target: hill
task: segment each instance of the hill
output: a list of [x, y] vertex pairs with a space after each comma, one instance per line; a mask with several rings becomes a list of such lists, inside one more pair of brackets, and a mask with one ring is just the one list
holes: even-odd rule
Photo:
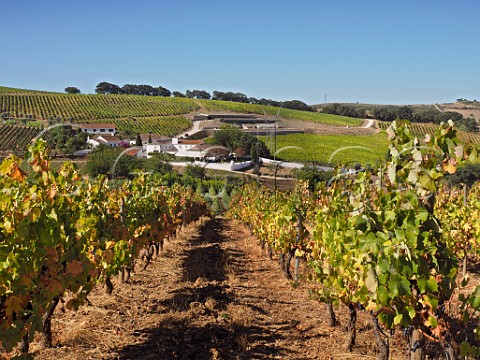
[[[326, 114], [285, 109], [269, 106], [233, 103], [224, 101], [210, 101], [187, 98], [131, 95], [71, 94], [47, 92], [4, 87], [0, 87], [0, 116], [3, 121], [3, 125], [21, 125], [15, 131], [8, 131], [13, 143], [26, 144], [31, 140], [30, 134], [25, 142], [24, 136], [34, 130], [20, 130], [22, 125], [28, 127], [35, 126], [37, 132], [49, 125], [67, 123], [114, 123], [121, 137], [131, 138], [140, 133], [155, 133], [167, 136], [174, 136], [187, 132], [192, 126], [192, 117], [202, 111], [207, 112], [254, 113], [262, 115], [274, 116], [278, 119], [293, 119], [304, 124], [312, 124], [313, 127], [322, 125], [333, 126], [355, 126], [361, 124], [362, 120]], [[0, 149], [4, 151], [11, 150], [5, 143]], [[16, 151], [22, 150], [16, 146]]]
[[453, 111], [458, 112], [465, 117], [471, 117], [475, 118], [477, 122], [480, 122], [480, 102], [476, 101], [470, 101], [464, 100], [466, 101], [458, 101], [453, 103], [439, 104], [437, 106], [440, 111]]
[[[283, 147], [302, 146], [307, 150], [297, 154], [294, 150], [286, 150], [282, 157], [295, 161], [312, 160], [325, 162], [332, 151], [332, 146], [372, 146], [379, 150], [386, 151], [386, 136], [371, 136], [384, 130], [388, 126], [388, 122], [371, 121], [364, 126], [358, 126], [364, 123], [364, 119], [317, 112], [300, 111], [270, 106], [214, 100], [203, 100], [188, 98], [130, 95], [69, 94], [0, 87], [0, 114], [4, 125], [26, 125], [25, 130], [20, 126], [2, 130], [0, 124], [0, 134], [8, 132], [9, 141], [0, 140], [3, 144], [0, 149], [4, 151], [13, 150], [9, 146], [14, 146], [17, 152], [31, 140], [30, 133], [42, 131], [38, 129], [52, 124], [68, 122], [77, 123], [114, 123], [121, 137], [133, 138], [137, 133], [156, 133], [171, 137], [191, 132], [193, 116], [202, 113], [228, 113], [257, 114], [266, 119], [273, 119], [281, 127], [299, 129], [308, 134], [288, 135], [279, 142]], [[480, 112], [480, 105], [475, 102], [460, 102], [460, 103], [440, 105], [415, 105], [415, 111], [436, 112], [443, 112], [453, 109], [470, 112]], [[436, 124], [413, 124], [413, 132], [419, 136], [434, 132]], [[480, 142], [480, 134], [460, 132], [460, 138], [467, 142]], [[366, 157], [356, 154], [354, 158], [361, 157], [361, 162], [374, 161], [378, 155], [373, 153]], [[360, 107], [373, 107], [374, 105], [351, 104]], [[322, 149], [329, 149], [329, 154], [322, 154]], [[28, 129], [33, 126], [37, 126], [36, 131]], [[305, 157], [305, 151], [310, 155]]]
[[30, 90], [15, 88], [0, 86], [0, 93], [47, 93], [45, 92], [34, 90]]
[[359, 126], [363, 121], [355, 118], [328, 114], [316, 112], [302, 111], [263, 105], [239, 103], [233, 102], [213, 100], [202, 100], [203, 105], [207, 111], [225, 111], [241, 113], [256, 114], [274, 116], [282, 118], [294, 119], [299, 120], [335, 126]]
[[117, 119], [142, 118], [185, 115], [193, 113], [201, 109], [207, 111], [223, 111], [243, 113], [254, 113], [262, 115], [268, 115], [338, 126], [357, 126], [361, 124], [361, 120], [347, 117], [311, 112], [286, 109], [277, 107], [209, 100], [200, 100], [188, 98], [177, 98], [153, 96], [125, 95], [73, 94], [51, 93], [0, 87], [0, 112], [6, 114], [12, 118], [27, 118], [46, 121], [67, 120], [78, 122], [93, 122]]

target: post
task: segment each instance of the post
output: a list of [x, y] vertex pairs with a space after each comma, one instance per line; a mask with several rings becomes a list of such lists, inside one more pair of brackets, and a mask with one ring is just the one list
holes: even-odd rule
[[[121, 200], [120, 211], [120, 220], [123, 226], [124, 220], [124, 200], [123, 196]], [[119, 273], [119, 281], [120, 283], [124, 283], [125, 281], [125, 269], [123, 265]]]
[[[302, 219], [300, 211], [297, 208], [297, 218], [298, 216], [297, 223], [297, 233], [296, 242], [297, 246], [299, 244], [301, 240], [302, 224]], [[299, 258], [296, 254], [295, 256], [295, 263], [294, 278], [295, 282], [298, 282], [299, 264]]]
[[[468, 187], [467, 183], [464, 183], [463, 190], [463, 201], [464, 211], [466, 211], [467, 205]], [[468, 250], [464, 249], [464, 256], [463, 260], [462, 267], [463, 276], [465, 277], [467, 274], [467, 251]]]

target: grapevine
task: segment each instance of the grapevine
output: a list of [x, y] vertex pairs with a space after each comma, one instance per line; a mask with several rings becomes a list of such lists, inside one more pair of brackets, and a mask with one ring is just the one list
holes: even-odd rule
[[118, 189], [110, 189], [107, 179], [103, 178], [93, 181], [82, 179], [73, 164], [67, 162], [58, 170], [52, 170], [45, 149], [45, 141], [39, 140], [29, 148], [28, 161], [34, 174], [27, 177], [22, 168], [21, 160], [11, 155], [0, 164], [0, 216], [0, 345], [9, 352], [18, 342], [23, 341], [22, 351], [28, 352], [28, 343], [37, 331], [43, 331], [47, 347], [52, 340], [48, 336], [50, 318], [60, 299], [68, 293], [67, 308], [77, 308], [98, 281], [107, 281], [112, 276], [117, 274], [135, 258], [144, 245], [162, 240], [184, 222], [193, 221], [206, 212], [205, 203], [191, 191], [177, 186], [169, 188], [163, 187], [157, 179], [144, 177], [126, 182]]
[[[320, 301], [342, 303], [350, 308], [351, 318], [350, 335], [347, 348], [351, 349], [354, 344], [355, 336], [354, 326], [357, 308], [365, 308], [387, 328], [412, 326], [415, 335], [412, 341], [419, 341], [422, 334], [441, 342], [439, 324], [443, 316], [444, 305], [451, 297], [455, 288], [458, 264], [452, 244], [433, 211], [441, 177], [446, 173], [454, 173], [459, 162], [476, 159], [477, 150], [470, 146], [462, 146], [451, 123], [440, 126], [434, 136], [428, 136], [423, 144], [412, 135], [409, 122], [394, 122], [387, 131], [391, 142], [388, 160], [377, 169], [375, 176], [368, 173], [361, 173], [354, 176], [339, 173], [329, 185], [320, 188], [306, 213], [306, 227], [311, 230], [304, 241], [306, 255], [309, 260], [310, 277], [317, 285], [317, 294]], [[265, 195], [260, 191], [246, 188], [232, 203], [235, 208], [231, 214], [252, 226], [252, 232], [275, 249], [281, 249], [283, 234], [292, 241], [293, 235], [290, 231], [295, 212], [291, 209], [282, 214], [283, 205], [288, 202], [276, 194]], [[276, 198], [278, 215], [261, 215], [258, 210], [259, 204], [273, 204], [272, 195]], [[374, 327], [378, 346], [388, 346], [388, 342], [381, 339], [379, 328]], [[477, 296], [464, 301], [465, 305], [480, 307]], [[412, 351], [419, 352], [418, 344], [411, 344]], [[289, 194], [285, 199], [292, 199], [296, 194]], [[286, 223], [279, 220], [287, 219]]]

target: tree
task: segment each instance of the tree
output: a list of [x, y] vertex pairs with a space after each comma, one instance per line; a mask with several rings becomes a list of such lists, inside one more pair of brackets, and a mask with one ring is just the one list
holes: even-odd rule
[[185, 95], [186, 95], [187, 98], [190, 98], [203, 99], [207, 100], [211, 99], [211, 94], [203, 90], [192, 90], [194, 91], [187, 90]]
[[446, 123], [448, 120], [452, 120], [455, 124], [460, 123], [464, 120], [463, 115], [457, 112], [451, 111], [447, 111], [445, 112], [439, 112], [435, 117], [434, 122], [438, 124], [442, 123]]
[[[93, 152], [88, 157], [86, 167], [86, 171], [90, 176], [95, 177], [99, 175], [105, 175], [117, 177], [125, 177], [129, 175], [134, 162], [133, 158], [128, 155], [120, 156], [121, 150], [117, 148], [111, 148], [102, 144], [95, 148]], [[114, 174], [112, 174], [112, 170], [114, 170]]]
[[269, 157], [270, 153], [269, 150], [265, 144], [254, 136], [248, 133], [244, 133], [238, 128], [232, 125], [223, 125], [221, 129], [215, 132], [213, 138], [213, 143], [228, 148], [232, 153], [236, 148], [244, 149], [245, 153], [250, 155], [253, 160], [257, 161], [259, 157]]
[[216, 131], [213, 136], [213, 140], [214, 144], [223, 146], [227, 148], [232, 152], [235, 147], [239, 146], [239, 141], [242, 134], [239, 128], [235, 127], [237, 126], [226, 124], [226, 125], [221, 126], [220, 130]]
[[161, 153], [154, 153], [151, 157], [145, 160], [141, 165], [142, 169], [145, 171], [161, 174], [162, 175], [170, 173], [174, 171], [172, 166]]
[[408, 106], [401, 106], [398, 110], [398, 115], [397, 117], [402, 120], [412, 120], [413, 112], [412, 108]]
[[138, 95], [138, 92], [137, 85], [131, 84], [124, 84], [122, 88], [122, 93], [127, 94], [134, 95]]
[[459, 127], [466, 131], [477, 132], [479, 131], [478, 125], [475, 119], [476, 118], [469, 117], [460, 122]]
[[156, 88], [156, 89], [158, 96], [169, 97], [172, 95], [171, 91], [161, 86], [160, 86]]
[[149, 96], [153, 96], [157, 94], [156, 91], [153, 86], [149, 85], [145, 85], [143, 84], [141, 85], [137, 85], [139, 92], [140, 95]]
[[186, 97], [185, 94], [182, 93], [178, 91], [174, 91], [173, 94], [174, 97], [179, 97], [184, 98]]
[[268, 157], [270, 156], [270, 152], [268, 148], [265, 143], [257, 139], [256, 140], [255, 142], [251, 143], [250, 150], [250, 156], [252, 160], [253, 164], [258, 164], [260, 161], [259, 157]]
[[62, 149], [63, 152], [67, 154], [73, 154], [74, 152], [85, 148], [88, 135], [85, 133], [81, 132], [75, 136], [69, 138]]
[[321, 170], [316, 167], [304, 167], [294, 171], [295, 176], [298, 180], [302, 180], [308, 182], [308, 186], [309, 190], [313, 192], [318, 184], [322, 182], [327, 183], [334, 175], [333, 171], [325, 171]]
[[66, 93], [73, 94], [78, 94], [82, 92], [76, 87], [66, 87], [65, 90]]
[[269, 99], [261, 98], [263, 99], [258, 100], [258, 104], [268, 106], [280, 107], [281, 105], [281, 103], [280, 102]]
[[69, 139], [74, 135], [71, 126], [60, 126], [54, 128], [50, 130], [50, 134], [51, 138], [53, 141], [55, 148], [63, 151]]
[[187, 165], [183, 174], [187, 177], [190, 177], [198, 179], [204, 179], [206, 174], [206, 173], [205, 169], [201, 166], [197, 165], [189, 165], [191, 164]]
[[141, 146], [143, 145], [142, 140], [139, 133], [138, 135], [137, 133], [136, 143], [135, 141], [135, 146]]
[[110, 83], [106, 82], [102, 82], [98, 84], [97, 84], [95, 92], [98, 94], [118, 94], [122, 93], [122, 89], [117, 85]]
[[237, 93], [232, 92], [228, 92], [214, 91], [213, 95], [213, 99], [216, 100], [230, 101], [235, 102], [248, 103], [249, 99], [245, 94], [237, 92]]

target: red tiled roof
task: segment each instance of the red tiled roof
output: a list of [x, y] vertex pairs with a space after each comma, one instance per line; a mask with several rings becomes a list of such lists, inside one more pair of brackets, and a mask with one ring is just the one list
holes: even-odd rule
[[160, 140], [167, 140], [171, 139], [167, 137], [159, 134], [140, 134], [140, 139], [141, 137], [142, 142], [148, 142], [150, 139], [151, 137], [152, 142], [154, 142]]
[[204, 143], [203, 140], [179, 140], [179, 144], [192, 145], [200, 145]]
[[138, 152], [143, 150], [142, 149], [141, 147], [133, 147], [135, 148], [130, 148], [123, 153], [126, 154], [133, 156], [137, 155]]
[[111, 128], [115, 129], [116, 128], [115, 124], [80, 124], [81, 128], [94, 129], [107, 128]]

